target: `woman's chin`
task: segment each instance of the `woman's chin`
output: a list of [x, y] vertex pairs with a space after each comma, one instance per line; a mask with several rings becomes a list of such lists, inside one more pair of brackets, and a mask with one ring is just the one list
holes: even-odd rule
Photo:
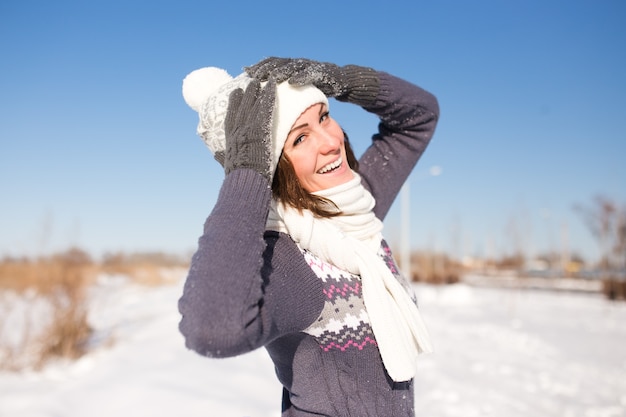
[[352, 170], [346, 165], [346, 168], [340, 168], [335, 171], [323, 174], [317, 174], [315, 189], [313, 192], [332, 188], [343, 184], [353, 179], [354, 177]]

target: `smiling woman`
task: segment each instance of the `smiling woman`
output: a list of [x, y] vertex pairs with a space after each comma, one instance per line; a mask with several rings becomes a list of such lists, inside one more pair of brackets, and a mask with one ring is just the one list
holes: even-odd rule
[[[270, 355], [283, 388], [282, 416], [414, 416], [413, 382], [418, 354], [431, 351], [430, 339], [409, 283], [400, 273], [382, 233], [382, 222], [399, 190], [429, 143], [438, 119], [438, 103], [433, 95], [414, 85], [386, 73], [354, 65], [343, 66], [304, 59], [267, 58], [235, 78], [215, 68], [194, 71], [183, 81], [183, 94], [188, 104], [199, 113], [198, 132], [226, 173], [217, 203], [208, 217], [179, 302], [180, 326], [188, 347], [208, 357], [231, 357], [264, 347]], [[378, 116], [381, 122], [371, 144], [357, 162], [342, 127], [330, 116], [327, 96], [354, 104]]]
[[327, 105], [321, 103], [310, 107], [303, 112], [294, 123], [295, 127], [289, 132], [283, 150], [283, 155], [291, 162], [294, 167], [297, 178], [301, 186], [310, 193], [333, 187], [345, 183], [354, 177], [348, 165], [344, 143], [344, 135], [342, 130], [335, 120], [330, 117]]
[[[329, 201], [313, 193], [308, 192], [300, 185], [300, 181], [295, 171], [294, 165], [290, 160], [286, 152], [283, 152], [279, 160], [272, 185], [272, 190], [274, 199], [299, 210], [308, 210], [320, 217], [332, 217], [339, 214], [335, 209], [336, 207]], [[345, 158], [337, 159], [331, 166], [340, 164], [343, 166], [347, 165], [352, 171], [358, 171], [358, 163], [348, 139], [347, 133], [343, 132], [343, 144], [345, 151]], [[329, 203], [331, 203], [331, 207], [329, 209]]]

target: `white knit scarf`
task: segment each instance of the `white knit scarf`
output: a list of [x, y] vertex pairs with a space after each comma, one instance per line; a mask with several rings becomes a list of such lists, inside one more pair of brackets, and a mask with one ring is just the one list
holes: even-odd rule
[[359, 175], [354, 172], [354, 178], [346, 183], [314, 194], [327, 198], [336, 204], [342, 214], [331, 218], [316, 218], [308, 209], [300, 212], [292, 207], [273, 201], [265, 229], [287, 233], [301, 247], [339, 268], [360, 276], [362, 283], [363, 298], [384, 365], [390, 377], [396, 382], [407, 381], [415, 377], [417, 355], [432, 351], [430, 339], [425, 325], [417, 307], [403, 286], [394, 276], [378, 253], [382, 238], [382, 223], [372, 211], [375, 204], [374, 198], [363, 186]]

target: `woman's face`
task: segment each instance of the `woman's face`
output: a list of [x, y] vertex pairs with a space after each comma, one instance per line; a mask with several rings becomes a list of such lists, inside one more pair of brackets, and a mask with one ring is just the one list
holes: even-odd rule
[[301, 186], [308, 192], [314, 192], [330, 188], [344, 183], [352, 179], [353, 175], [346, 158], [343, 131], [336, 121], [329, 116], [326, 104], [321, 103], [312, 106], [303, 112], [295, 122], [287, 137], [283, 150], [291, 162]]

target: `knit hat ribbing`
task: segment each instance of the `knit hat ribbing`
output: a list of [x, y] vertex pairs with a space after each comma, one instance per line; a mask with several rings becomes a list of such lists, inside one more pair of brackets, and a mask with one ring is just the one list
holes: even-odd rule
[[[222, 69], [214, 67], [206, 67], [194, 71], [188, 74], [183, 81], [182, 92], [186, 103], [194, 110], [198, 112], [199, 118], [197, 133], [214, 155], [225, 151], [225, 134], [224, 125], [230, 93], [239, 87], [245, 90], [251, 79], [245, 72], [234, 78]], [[276, 167], [289, 131], [299, 116], [310, 106], [320, 103], [328, 104], [328, 99], [321, 91], [312, 85], [302, 86], [293, 86], [286, 81], [277, 85], [275, 106], [273, 114], [272, 127], [271, 172], [274, 172]]]

